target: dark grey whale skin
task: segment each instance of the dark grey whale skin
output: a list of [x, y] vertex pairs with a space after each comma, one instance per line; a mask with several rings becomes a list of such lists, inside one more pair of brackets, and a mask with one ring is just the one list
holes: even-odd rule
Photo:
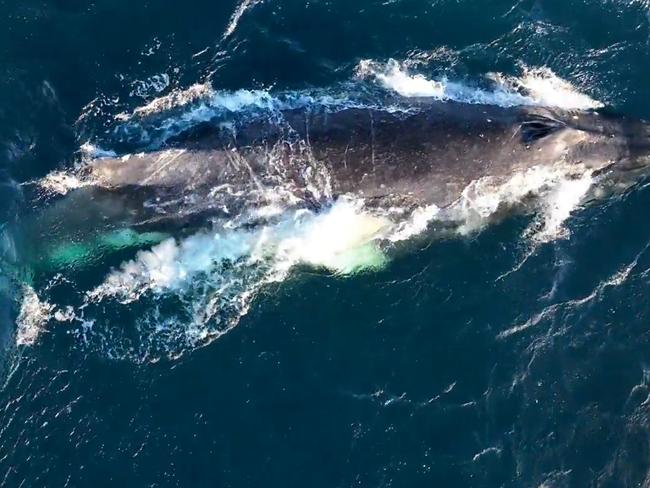
[[360, 196], [370, 204], [410, 207], [434, 204], [443, 208], [456, 201], [469, 183], [485, 176], [505, 180], [516, 172], [537, 166], [567, 165], [580, 173], [588, 169], [605, 173], [613, 180], [636, 179], [650, 161], [650, 131], [644, 122], [590, 111], [568, 111], [531, 107], [501, 107], [447, 102], [415, 101], [407, 112], [352, 108], [335, 112], [296, 110], [284, 111], [272, 121], [260, 120], [242, 125], [234, 132], [211, 127], [177, 140], [164, 150], [116, 158], [95, 159], [81, 172], [87, 184], [48, 205], [32, 218], [32, 231], [49, 239], [82, 242], [88, 235], [127, 227], [140, 231], [188, 231], [208, 225], [208, 220], [227, 219], [273, 201], [283, 191], [291, 195], [291, 205], [318, 208], [345, 194]]
[[411, 113], [364, 109], [347, 109], [332, 113], [321, 111], [289, 111], [282, 113], [282, 123], [256, 122], [239, 129], [234, 137], [208, 131], [167, 153], [159, 151], [131, 157], [126, 162], [118, 158], [97, 160], [88, 168], [89, 176], [105, 188], [116, 189], [130, 187], [165, 189], [168, 194], [182, 194], [190, 190], [206, 189], [225, 184], [246, 186], [255, 181], [261, 185], [268, 178], [285, 178], [300, 189], [309, 172], [324, 168], [330, 178], [332, 196], [350, 193], [370, 198], [403, 197], [417, 202], [447, 206], [458, 198], [462, 190], [472, 181], [485, 176], [504, 177], [533, 166], [550, 166], [560, 161], [602, 171], [606, 168], [619, 172], [646, 166], [650, 152], [650, 132], [643, 122], [593, 112], [565, 111], [541, 108], [519, 107], [506, 108], [493, 106], [441, 102], [423, 104]]

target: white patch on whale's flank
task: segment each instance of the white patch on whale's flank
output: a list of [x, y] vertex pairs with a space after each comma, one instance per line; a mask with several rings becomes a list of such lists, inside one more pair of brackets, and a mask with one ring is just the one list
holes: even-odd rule
[[222, 37], [223, 41], [229, 37], [233, 34], [237, 27], [241, 18], [246, 12], [262, 2], [262, 0], [242, 0], [239, 4], [231, 17], [228, 25]]
[[552, 106], [567, 109], [589, 109], [601, 107], [601, 103], [580, 92], [568, 82], [560, 78], [547, 68], [524, 69], [521, 78], [494, 73], [486, 75], [493, 86], [489, 89], [475, 87], [443, 77], [437, 80], [428, 78], [421, 74], [411, 74], [405, 65], [391, 58], [388, 62], [382, 63], [371, 60], [363, 60], [357, 65], [356, 74], [358, 78], [376, 80], [380, 85], [405, 97], [429, 97], [441, 100], [457, 101], [466, 103], [496, 105], [505, 107], [520, 106]]
[[22, 300], [17, 320], [16, 343], [19, 345], [33, 345], [37, 340], [42, 330], [43, 325], [50, 319], [54, 306], [45, 301], [41, 301], [35, 291], [31, 286], [25, 285], [22, 291]]

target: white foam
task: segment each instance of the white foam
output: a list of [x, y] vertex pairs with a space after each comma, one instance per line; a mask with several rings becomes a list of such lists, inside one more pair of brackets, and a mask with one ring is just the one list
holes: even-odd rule
[[442, 99], [446, 98], [446, 87], [443, 81], [430, 80], [419, 74], [412, 75], [402, 68], [396, 60], [392, 59], [385, 64], [378, 63], [371, 60], [363, 60], [357, 65], [356, 73], [359, 78], [374, 78], [385, 87], [393, 90], [403, 96], [408, 97], [432, 97]]
[[136, 108], [131, 115], [120, 114], [120, 120], [126, 121], [134, 118], [143, 118], [192, 105], [188, 111], [175, 115], [179, 122], [198, 122], [210, 120], [216, 115], [224, 112], [233, 113], [255, 110], [275, 111], [279, 110], [306, 107], [317, 105], [321, 107], [342, 106], [356, 106], [355, 102], [349, 99], [347, 95], [341, 95], [326, 93], [315, 93], [306, 91], [284, 92], [273, 94], [266, 90], [256, 89], [241, 89], [233, 91], [217, 90], [213, 89], [210, 82], [196, 84], [182, 90], [175, 90], [164, 96], [155, 99], [143, 106]]
[[[136, 360], [150, 360], [162, 354], [172, 357], [217, 338], [231, 330], [247, 312], [252, 300], [263, 285], [284, 280], [295, 265], [304, 264], [339, 274], [349, 274], [381, 267], [387, 260], [378, 242], [390, 231], [392, 223], [385, 218], [368, 213], [359, 201], [341, 200], [326, 211], [316, 214], [306, 210], [290, 211], [274, 222], [251, 229], [234, 228], [200, 233], [181, 240], [169, 239], [147, 251], [139, 252], [135, 259], [124, 263], [108, 275], [102, 284], [88, 293], [85, 308], [111, 297], [124, 305], [143, 299], [145, 295], [155, 298], [147, 312], [139, 315], [135, 328], [141, 333]], [[176, 318], [159, 311], [167, 299], [184, 307]], [[101, 328], [93, 332], [100, 335], [99, 342], [103, 342]], [[90, 330], [83, 331], [85, 341]]]
[[[72, 190], [93, 184], [92, 180], [80, 176], [73, 171], [53, 171], [35, 182], [47, 192], [56, 194], [65, 195]], [[80, 146], [80, 152], [83, 160], [74, 169], [78, 169], [89, 161], [106, 158], [113, 158], [117, 156], [115, 151], [105, 150], [88, 141]]]
[[404, 97], [428, 97], [440, 100], [447, 100], [467, 103], [495, 105], [506, 107], [530, 105], [535, 106], [552, 106], [567, 109], [590, 109], [601, 107], [601, 103], [582, 93], [567, 81], [560, 78], [547, 68], [524, 68], [521, 78], [494, 73], [487, 74], [487, 78], [493, 86], [489, 89], [475, 87], [443, 77], [437, 80], [428, 78], [421, 74], [412, 74], [405, 65], [391, 59], [385, 63], [369, 60], [363, 60], [357, 65], [356, 74], [358, 78], [374, 80], [385, 88], [393, 91]]
[[327, 211], [317, 214], [304, 210], [293, 211], [278, 222], [250, 230], [238, 229], [196, 234], [181, 241], [169, 239], [147, 251], [140, 252], [134, 260], [124, 263], [120, 268], [109, 275], [104, 283], [89, 294], [91, 298], [107, 296], [120, 296], [128, 301], [136, 299], [144, 292], [150, 290], [159, 293], [182, 290], [200, 274], [205, 274], [225, 263], [236, 263], [244, 260], [247, 266], [262, 266], [268, 271], [267, 278], [275, 280], [282, 279], [293, 266], [303, 263], [346, 274], [380, 265], [384, 258], [375, 241], [392, 225], [387, 219], [364, 212], [359, 202], [340, 200]]
[[17, 319], [16, 343], [19, 345], [33, 345], [37, 340], [42, 330], [43, 325], [50, 319], [54, 306], [45, 301], [41, 301], [35, 291], [31, 286], [25, 285], [22, 291], [22, 300], [20, 310]]
[[439, 214], [441, 209], [434, 204], [424, 207], [416, 208], [411, 214], [409, 219], [397, 226], [396, 231], [387, 238], [393, 242], [405, 241], [426, 231], [430, 224]]
[[569, 233], [564, 224], [575, 210], [579, 208], [594, 182], [591, 171], [576, 165], [566, 165], [559, 163], [553, 166], [538, 166], [513, 174], [506, 178], [497, 178], [489, 176], [473, 181], [463, 190], [459, 199], [444, 210], [434, 205], [417, 208], [410, 213], [406, 219], [401, 219], [387, 239], [393, 242], [404, 241], [424, 233], [433, 220], [455, 223], [455, 231], [463, 237], [481, 230], [500, 216], [518, 208], [527, 212], [537, 212], [538, 216], [524, 236], [536, 242], [541, 243], [568, 237]]
[[516, 324], [498, 334], [496, 339], [505, 339], [537, 326], [543, 321], [553, 316], [559, 311], [564, 311], [568, 309], [576, 309], [597, 299], [602, 299], [604, 295], [609, 288], [615, 288], [624, 284], [638, 265], [639, 260], [646, 252], [650, 246], [650, 241], [637, 253], [632, 262], [621, 268], [608, 278], [599, 282], [599, 283], [589, 294], [582, 297], [549, 305], [539, 312], [533, 315], [523, 323]]
[[563, 225], [573, 211], [579, 206], [592, 183], [591, 173], [583, 168], [573, 165], [556, 164], [555, 166], [536, 166], [525, 171], [514, 174], [504, 181], [488, 176], [473, 182], [464, 190], [460, 199], [446, 213], [445, 217], [462, 223], [457, 230], [462, 234], [467, 234], [483, 228], [495, 215], [504, 210], [520, 207], [540, 211], [541, 226], [530, 232], [530, 237], [542, 241], [565, 237], [567, 233]]
[[87, 141], [81, 145], [80, 150], [83, 156], [89, 159], [114, 158], [118, 155], [112, 150], [106, 150]]
[[585, 110], [601, 108], [603, 103], [588, 96], [566, 80], [559, 77], [550, 69], [546, 67], [536, 68], [523, 67], [523, 74], [519, 77], [506, 76], [496, 73], [492, 73], [488, 76], [494, 80], [501, 89], [507, 92], [522, 92], [537, 105], [541, 105], [569, 109]]
[[281, 231], [279, 239], [274, 247], [275, 271], [286, 272], [295, 264], [303, 263], [318, 267], [322, 267], [338, 273], [347, 274], [366, 269], [371, 269], [383, 264], [385, 258], [376, 244], [376, 239], [385, 237], [387, 231], [392, 227], [392, 223], [383, 217], [374, 215], [362, 210], [361, 203], [341, 200], [325, 213], [315, 215], [308, 213], [306, 219], [300, 218]]
[[472, 461], [477, 462], [488, 456], [500, 456], [502, 452], [502, 448], [493, 446], [484, 449], [473, 456]]
[[[390, 243], [407, 241], [425, 232], [433, 221], [443, 221], [445, 228], [466, 235], [480, 230], [490, 223], [517, 208], [536, 213], [536, 219], [525, 237], [539, 243], [568, 236], [564, 223], [580, 204], [592, 182], [591, 174], [579, 166], [559, 163], [551, 167], [535, 167], [505, 178], [485, 177], [468, 185], [458, 200], [449, 207], [441, 208], [431, 205], [418, 208], [365, 208], [362, 199], [340, 198], [328, 208], [318, 213], [298, 208], [282, 195], [282, 186], [268, 190], [278, 198], [264, 198], [262, 206], [251, 209], [247, 215], [232, 215], [231, 220], [183, 239], [168, 239], [137, 255], [108, 274], [103, 283], [85, 294], [84, 315], [77, 317], [70, 311], [57, 311], [33, 296], [25, 304], [25, 317], [53, 317], [61, 321], [78, 320], [81, 324], [102, 323], [103, 307], [122, 306], [137, 302], [145, 305], [145, 312], [138, 312], [136, 323], [138, 339], [122, 337], [122, 344], [131, 343], [125, 355], [141, 361], [162, 356], [174, 357], [223, 335], [235, 327], [261, 289], [269, 283], [283, 281], [297, 265], [305, 265], [344, 275], [381, 268], [389, 258]], [[83, 341], [91, 341], [94, 334], [101, 345], [107, 341], [103, 325], [90, 327], [83, 326]], [[39, 319], [25, 319], [25, 330], [38, 330]], [[169, 308], [181, 311], [174, 317], [169, 316]]]
[[79, 177], [73, 173], [61, 171], [57, 171], [48, 174], [38, 181], [38, 185], [45, 190], [49, 192], [64, 195], [75, 189], [87, 186], [92, 183]]
[[[133, 115], [141, 117], [171, 109], [185, 106], [212, 93], [212, 88], [208, 82], [203, 84], [195, 84], [184, 90], [175, 90], [167, 95], [155, 99], [145, 105], [134, 110]], [[124, 114], [120, 114], [116, 117], [120, 120], [124, 120], [132, 117]]]
[[542, 241], [565, 237], [567, 232], [563, 225], [585, 196], [593, 181], [589, 172], [580, 173], [580, 167], [557, 165], [553, 167], [534, 167], [503, 180], [487, 177], [473, 182], [465, 189], [457, 202], [444, 210], [432, 205], [415, 209], [404, 218], [391, 218], [387, 212], [369, 212], [359, 200], [340, 199], [327, 210], [317, 214], [305, 209], [284, 211], [281, 205], [272, 203], [252, 215], [277, 219], [254, 228], [221, 228], [215, 231], [199, 233], [180, 241], [168, 239], [147, 251], [141, 251], [134, 260], [127, 262], [110, 274], [102, 285], [88, 294], [91, 299], [117, 295], [126, 301], [137, 300], [146, 290], [161, 293], [181, 291], [196, 278], [228, 263], [263, 268], [266, 281], [283, 279], [291, 268], [300, 263], [344, 274], [380, 266], [387, 260], [377, 243], [381, 240], [403, 241], [423, 233], [434, 219], [455, 222], [458, 234], [465, 235], [480, 230], [501, 212], [525, 205], [540, 213], [540, 221], [529, 237]]
[[[371, 106], [352, 97], [346, 92], [339, 94], [323, 91], [293, 91], [274, 93], [261, 89], [254, 90], [242, 89], [234, 91], [216, 90], [207, 82], [202, 84], [197, 84], [183, 90], [173, 90], [168, 94], [155, 99], [129, 113], [120, 113], [115, 118], [124, 124], [116, 130], [129, 135], [141, 143], [147, 142], [158, 144], [195, 126], [205, 122], [214, 122], [223, 128], [236, 128], [236, 121], [259, 117], [281, 119], [281, 111], [286, 110], [307, 108], [316, 106], [321, 109], [332, 110], [352, 107]], [[385, 106], [385, 110], [394, 111], [399, 109], [393, 106]]]
[[130, 94], [132, 96], [137, 96], [143, 98], [147, 98], [162, 92], [168, 88], [170, 84], [170, 76], [166, 73], [160, 73], [152, 76], [144, 80], [136, 80], [133, 84], [133, 88]]
[[238, 25], [241, 18], [246, 12], [262, 2], [262, 0], [242, 0], [238, 5], [234, 12], [224, 33], [222, 38], [224, 40], [232, 35], [235, 31]]
[[534, 238], [540, 242], [546, 242], [562, 238], [569, 238], [569, 232], [564, 224], [570, 216], [580, 205], [594, 183], [593, 175], [589, 170], [573, 178], [560, 178], [546, 197], [542, 202], [542, 206], [544, 218], [542, 228], [534, 233]]

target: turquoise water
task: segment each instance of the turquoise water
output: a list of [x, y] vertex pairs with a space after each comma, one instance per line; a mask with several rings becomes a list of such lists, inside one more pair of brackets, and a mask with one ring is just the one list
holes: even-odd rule
[[[462, 99], [514, 100], [586, 108], [600, 106], [630, 116], [650, 118], [650, 6], [645, 1], [454, 1], [355, 1], [134, 2], [4, 1], [0, 32], [0, 142], [3, 275], [0, 281], [3, 358], [0, 398], [0, 477], [2, 486], [282, 486], [606, 487], [645, 486], [650, 464], [648, 254], [650, 192], [643, 181], [630, 190], [585, 206], [570, 205], [570, 216], [543, 208], [440, 238], [424, 233], [386, 253], [373, 239], [388, 224], [351, 206], [269, 226], [267, 246], [256, 255], [257, 231], [217, 232], [220, 244], [208, 249], [202, 236], [214, 230], [157, 235], [122, 229], [112, 233], [59, 212], [46, 234], [32, 217], [66, 199], [37, 183], [54, 171], [72, 177], [88, 145], [121, 154], [154, 149], [201, 127], [203, 114], [220, 123], [242, 122], [284, 103], [299, 106], [358, 103], [387, 108], [414, 94]], [[124, 263], [142, 264], [153, 246], [167, 273], [143, 281], [125, 281]], [[208, 252], [209, 272], [196, 258], [198, 248]], [[115, 296], [106, 291], [105, 283], [122, 286]]]

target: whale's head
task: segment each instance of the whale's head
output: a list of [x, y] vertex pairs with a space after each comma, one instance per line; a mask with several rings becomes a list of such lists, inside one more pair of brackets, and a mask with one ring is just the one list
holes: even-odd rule
[[626, 188], [650, 173], [650, 124], [642, 120], [618, 116], [610, 113], [593, 111], [589, 112], [561, 113], [547, 111], [530, 114], [521, 125], [522, 139], [534, 150], [543, 151], [555, 158], [567, 163], [585, 168], [614, 186]]

